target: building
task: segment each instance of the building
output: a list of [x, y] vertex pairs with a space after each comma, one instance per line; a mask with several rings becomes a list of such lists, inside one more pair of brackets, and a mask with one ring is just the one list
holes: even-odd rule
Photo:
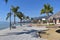
[[47, 19], [52, 15], [48, 16], [47, 16], [35, 17], [34, 20], [36, 20], [40, 23], [47, 23]]
[[51, 19], [53, 23], [56, 24], [60, 24], [60, 11], [55, 14], [49, 17], [48, 20], [51, 21]]

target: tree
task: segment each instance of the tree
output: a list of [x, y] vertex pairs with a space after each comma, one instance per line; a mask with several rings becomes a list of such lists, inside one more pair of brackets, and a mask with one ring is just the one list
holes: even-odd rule
[[18, 12], [16, 14], [17, 16], [20, 20], [21, 23], [22, 21], [25, 17], [23, 13], [22, 12]]
[[33, 22], [34, 18], [31, 18], [31, 22]]
[[22, 12], [17, 12], [16, 14], [19, 19], [22, 20], [24, 16]]
[[31, 18], [32, 21], [34, 18]]
[[17, 7], [11, 6], [11, 9], [14, 14], [14, 24], [16, 24], [15, 17], [16, 17], [16, 13], [17, 13], [19, 8], [20, 7], [16, 6]]
[[8, 20], [9, 17], [10, 19], [10, 31], [11, 29], [11, 14], [13, 13], [10, 12], [8, 13], [7, 14], [6, 20]]
[[[41, 14], [46, 14], [48, 18], [49, 14], [53, 14], [53, 7], [50, 6], [50, 4], [44, 4], [44, 8], [42, 9], [41, 10]], [[48, 19], [47, 22], [48, 24]]]
[[8, 0], [5, 0], [5, 1], [7, 5]]
[[29, 16], [27, 16], [26, 19], [29, 19]]

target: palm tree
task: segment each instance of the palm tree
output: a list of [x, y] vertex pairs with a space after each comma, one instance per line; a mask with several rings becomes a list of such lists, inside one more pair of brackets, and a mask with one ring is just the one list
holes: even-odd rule
[[5, 0], [5, 1], [7, 5], [8, 0]]
[[16, 14], [17, 16], [20, 20], [21, 23], [24, 18], [25, 18], [23, 13], [22, 12], [18, 12]]
[[16, 24], [15, 20], [16, 14], [18, 11], [19, 7], [17, 5], [15, 8], [13, 5], [11, 9], [14, 14], [14, 24]]
[[[53, 14], [53, 7], [50, 6], [50, 4], [44, 4], [44, 8], [42, 9], [41, 10], [41, 14], [46, 14], [47, 16], [48, 17], [50, 13]], [[48, 24], [48, 19], [47, 22]]]
[[32, 21], [34, 18], [31, 18]]
[[[10, 31], [11, 29], [11, 13], [12, 15], [11, 11], [8, 13], [7, 14], [6, 20], [8, 20], [9, 17], [10, 19]], [[5, 1], [7, 5], [8, 0], [5, 0]]]
[[31, 23], [34, 19], [35, 18], [31, 18]]
[[29, 16], [27, 16], [26, 19], [29, 19]]
[[10, 11], [7, 15], [6, 19], [7, 21], [9, 17], [10, 19], [10, 31], [11, 29], [11, 13]]

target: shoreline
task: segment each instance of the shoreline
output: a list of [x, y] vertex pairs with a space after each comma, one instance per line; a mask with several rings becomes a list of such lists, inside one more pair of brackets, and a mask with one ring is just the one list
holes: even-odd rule
[[[21, 26], [18, 26], [16, 29], [9, 30], [9, 28], [3, 30], [0, 30], [0, 38], [1, 40], [8, 40], [9, 39], [9, 40], [17, 40], [18, 39], [18, 40], [27, 40], [28, 39], [28, 40], [46, 40], [42, 38], [37, 37], [36, 32], [34, 31], [32, 29], [36, 29], [37, 28], [38, 30], [39, 28], [36, 27], [36, 28], [33, 27], [21, 27]], [[32, 29], [31, 28], [32, 28]], [[40, 29], [41, 29], [41, 28]], [[33, 31], [33, 32], [32, 31]]]

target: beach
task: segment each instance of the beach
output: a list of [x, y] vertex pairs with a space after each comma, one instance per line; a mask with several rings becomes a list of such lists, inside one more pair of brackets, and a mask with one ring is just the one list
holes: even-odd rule
[[[9, 28], [2, 30], [0, 30], [0, 40], [48, 40], [46, 39], [40, 38], [37, 34], [37, 30], [40, 30], [38, 29], [43, 30], [46, 28], [43, 28], [31, 27], [19, 26], [17, 26], [16, 29], [9, 30]], [[36, 30], [35, 31], [35, 29], [36, 29]]]
[[9, 27], [9, 22], [6, 22], [0, 21], [0, 30], [1, 30], [5, 29]]
[[[42, 38], [45, 38], [49, 40], [60, 40], [60, 33], [57, 33], [56, 30], [59, 30], [60, 28], [49, 28], [49, 30], [48, 31], [46, 31], [47, 34], [41, 34]], [[48, 35], [47, 35], [48, 34]]]

